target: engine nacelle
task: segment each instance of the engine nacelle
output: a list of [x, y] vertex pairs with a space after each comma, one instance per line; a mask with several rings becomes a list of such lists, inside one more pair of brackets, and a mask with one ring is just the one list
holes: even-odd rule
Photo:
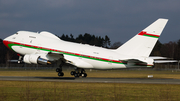
[[25, 55], [23, 59], [24, 62], [30, 64], [42, 64], [45, 65], [50, 64], [52, 63], [47, 60], [42, 58], [41, 59], [39, 55], [35, 54], [30, 54], [32, 55]]

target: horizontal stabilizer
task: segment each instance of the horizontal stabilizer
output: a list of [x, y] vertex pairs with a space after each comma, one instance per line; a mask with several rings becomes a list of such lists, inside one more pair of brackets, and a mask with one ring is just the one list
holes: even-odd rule
[[177, 60], [155, 60], [154, 63], [170, 63], [179, 62]]
[[148, 57], [155, 60], [160, 59], [169, 59], [166, 57], [154, 56], [152, 56]]

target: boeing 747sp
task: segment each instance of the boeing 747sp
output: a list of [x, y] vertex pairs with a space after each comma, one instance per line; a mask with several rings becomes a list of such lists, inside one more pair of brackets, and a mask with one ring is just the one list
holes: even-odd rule
[[84, 77], [88, 76], [84, 69], [119, 69], [123, 68], [144, 67], [151, 67], [155, 64], [153, 64], [154, 60], [151, 58], [149, 56], [156, 43], [162, 32], [168, 20], [169, 19], [166, 19], [160, 18], [143, 30], [136, 35], [128, 41], [118, 48], [114, 50], [93, 46], [76, 43], [68, 42], [61, 40], [56, 36], [49, 32], [44, 31], [39, 33], [26, 31], [19, 31], [16, 33], [4, 39], [3, 42], [8, 48], [20, 54], [19, 63], [22, 59], [23, 62], [30, 64], [41, 64], [46, 65], [51, 64], [56, 62], [59, 64], [59, 68], [56, 69], [57, 73], [58, 71], [58, 76], [64, 76], [64, 73], [62, 71], [62, 66], [64, 63], [68, 63], [74, 66], [76, 70], [72, 71], [71, 70], [71, 75], [77, 77], [81, 76]]

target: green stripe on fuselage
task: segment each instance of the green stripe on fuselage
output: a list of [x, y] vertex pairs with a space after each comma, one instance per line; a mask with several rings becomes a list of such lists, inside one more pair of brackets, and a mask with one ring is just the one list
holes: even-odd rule
[[[29, 48], [39, 50], [51, 52], [56, 52], [61, 53], [65, 55], [68, 55], [78, 57], [89, 59], [94, 60], [105, 62], [108, 62], [118, 64], [123, 64], [123, 63], [111, 61], [105, 60], [103, 60], [100, 58], [89, 57], [81, 55], [77, 55], [63, 52], [54, 51], [46, 49], [44, 49], [33, 47], [23, 45], [13, 44], [8, 44], [8, 45], [13, 51], [12, 46], [17, 46]], [[124, 65], [126, 65], [125, 63]]]

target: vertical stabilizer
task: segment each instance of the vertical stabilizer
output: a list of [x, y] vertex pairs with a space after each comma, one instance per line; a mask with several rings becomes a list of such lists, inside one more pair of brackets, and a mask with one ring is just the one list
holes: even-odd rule
[[164, 19], [160, 18], [146, 28], [132, 38], [116, 50], [117, 53], [118, 51], [118, 53], [130, 56], [136, 56], [149, 57], [150, 54], [155, 45], [163, 30], [168, 20], [169, 19]]

